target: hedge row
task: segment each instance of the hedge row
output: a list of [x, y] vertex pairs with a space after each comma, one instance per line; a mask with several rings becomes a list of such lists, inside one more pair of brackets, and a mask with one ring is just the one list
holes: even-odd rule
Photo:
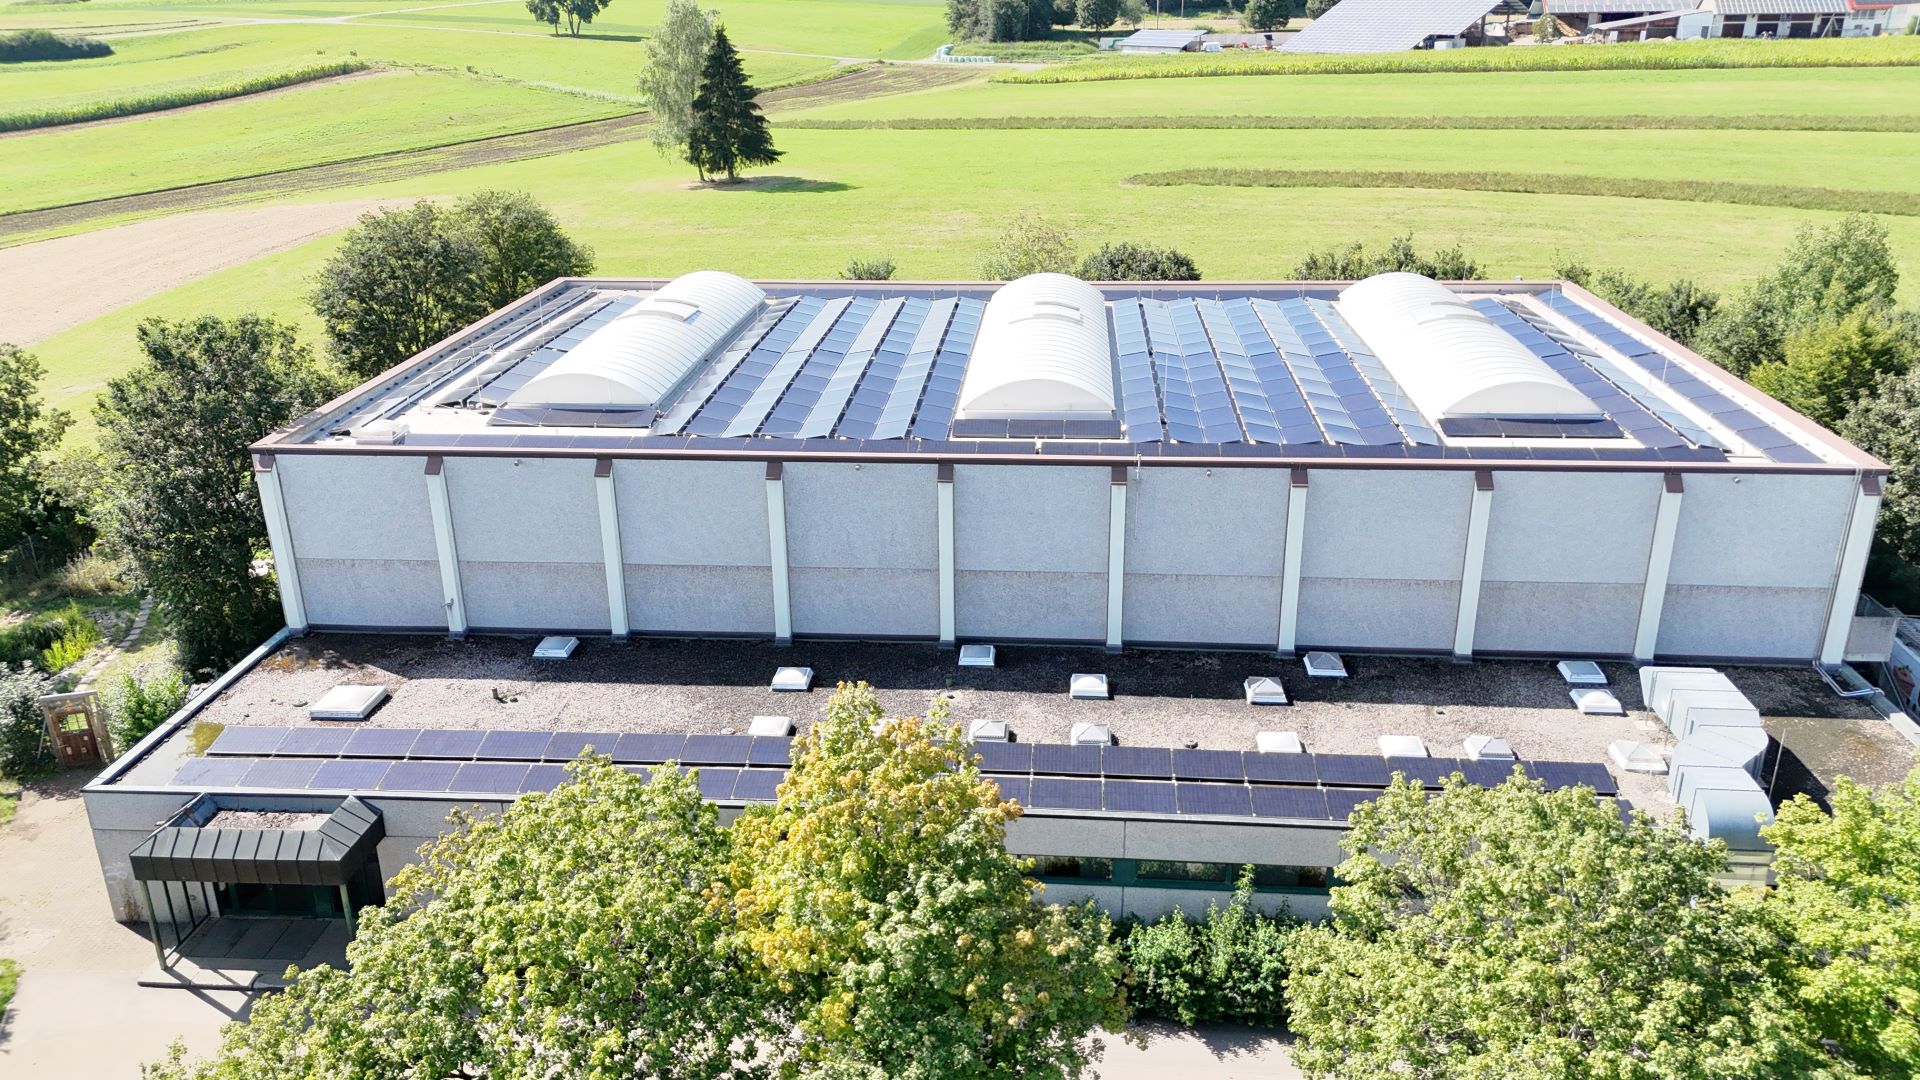
[[90, 37], [63, 35], [40, 29], [33, 29], [0, 34], [0, 63], [50, 61], [103, 57], [112, 54], [113, 50], [106, 42]]
[[1330, 129], [1653, 130], [1753, 130], [1920, 133], [1920, 115], [1846, 116], [1766, 115], [1710, 116], [1601, 115], [1543, 116], [1513, 115], [1489, 116], [1345, 116], [1206, 115], [1190, 116], [1011, 116], [866, 119], [775, 119], [775, 126], [798, 129], [878, 130], [1199, 129], [1261, 129], [1294, 130]]
[[144, 114], [256, 94], [313, 81], [358, 73], [372, 66], [358, 59], [325, 63], [225, 84], [189, 87], [139, 96], [36, 111], [0, 115], [0, 132], [43, 128]]

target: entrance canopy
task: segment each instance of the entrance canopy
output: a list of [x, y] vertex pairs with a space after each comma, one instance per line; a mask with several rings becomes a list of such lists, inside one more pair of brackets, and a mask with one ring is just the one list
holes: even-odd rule
[[380, 813], [357, 797], [325, 799], [202, 794], [154, 832], [129, 854], [134, 877], [138, 881], [348, 886], [385, 834]]

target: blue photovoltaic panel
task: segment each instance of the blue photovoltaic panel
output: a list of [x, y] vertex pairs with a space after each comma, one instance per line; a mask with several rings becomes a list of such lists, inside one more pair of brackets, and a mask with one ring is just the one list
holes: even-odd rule
[[329, 760], [320, 762], [319, 767], [308, 783], [308, 787], [315, 789], [364, 791], [375, 790], [393, 762], [381, 760]]
[[1184, 782], [1176, 784], [1179, 813], [1186, 815], [1221, 815], [1250, 816], [1252, 812], [1249, 789], [1245, 785], [1214, 783], [1193, 783]]
[[336, 757], [346, 745], [353, 732], [347, 729], [335, 728], [294, 728], [287, 732], [275, 752], [276, 756], [291, 757]]
[[1276, 444], [1283, 441], [1278, 413], [1282, 408], [1304, 404], [1296, 388], [1288, 378], [1278, 403], [1270, 399], [1268, 384], [1263, 381], [1254, 359], [1254, 355], [1275, 352], [1272, 343], [1249, 306], [1243, 305], [1246, 318], [1235, 318], [1227, 305], [1216, 299], [1201, 299], [1196, 302], [1200, 319], [1212, 341], [1232, 402], [1248, 440], [1254, 442]]
[[1442, 440], [1401, 389], [1386, 368], [1337, 312], [1329, 306], [1313, 308], [1321, 322], [1347, 354], [1355, 369], [1369, 385], [1374, 395], [1383, 405], [1409, 441], [1417, 445], [1438, 446]]
[[402, 729], [368, 728], [353, 732], [341, 752], [342, 757], [354, 757], [398, 759], [407, 757], [414, 742], [420, 733], [416, 730]]
[[1606, 800], [1614, 803], [1614, 808], [1623, 824], [1631, 824], [1633, 808], [1630, 802], [1624, 799]]
[[655, 434], [679, 434], [687, 422], [708, 399], [792, 312], [799, 298], [786, 298], [770, 302], [744, 334], [740, 335], [714, 363], [702, 369], [688, 388], [677, 396], [665, 413], [656, 419], [653, 428]]
[[1174, 778], [1181, 780], [1244, 780], [1246, 775], [1241, 752], [1237, 751], [1194, 749], [1182, 749], [1173, 750]]
[[1318, 788], [1307, 787], [1259, 785], [1251, 789], [1253, 812], [1255, 816], [1270, 818], [1293, 818], [1324, 820], [1328, 818], [1328, 807], [1326, 794]]
[[544, 760], [551, 762], [565, 762], [574, 760], [589, 749], [596, 755], [611, 756], [620, 738], [619, 734], [602, 732], [560, 732], [552, 735], [541, 755]]
[[681, 756], [686, 739], [684, 734], [646, 733], [622, 735], [613, 752], [613, 760], [619, 763], [658, 763], [677, 759]]
[[1126, 780], [1107, 780], [1104, 786], [1104, 807], [1109, 812], [1122, 812], [1173, 814], [1177, 812], [1174, 783], [1163, 781]]
[[1328, 818], [1337, 821], [1346, 821], [1355, 807], [1375, 799], [1381, 794], [1380, 790], [1372, 789], [1334, 788], [1330, 787], [1324, 790], [1328, 808]]
[[394, 762], [382, 779], [380, 785], [380, 790], [409, 791], [446, 791], [451, 789], [461, 764], [451, 761], [414, 761]]
[[716, 735], [694, 734], [688, 736], [679, 759], [683, 764], [704, 764], [743, 765], [747, 763], [752, 738], [744, 735]]
[[[1336, 443], [1379, 446], [1404, 444], [1404, 435], [1322, 317], [1338, 318], [1330, 304], [1324, 301], [1297, 299], [1284, 301], [1264, 310], [1256, 303], [1274, 338], [1288, 353], [1288, 361], [1321, 425]], [[1293, 341], [1282, 341], [1282, 333], [1268, 312], [1277, 314], [1295, 336]]]
[[1132, 442], [1158, 442], [1164, 437], [1160, 398], [1149, 349], [1140, 301], [1128, 298], [1114, 301], [1109, 307], [1111, 331], [1119, 373], [1118, 399], [1126, 427], [1126, 438]]
[[1131, 777], [1169, 779], [1173, 776], [1172, 752], [1165, 747], [1110, 746], [1103, 749], [1103, 770], [1107, 777]]
[[1243, 442], [1245, 437], [1213, 347], [1193, 300], [1141, 300], [1154, 367], [1161, 389], [1167, 437], [1177, 442], [1221, 444]]
[[[252, 758], [196, 758], [185, 761], [176, 772], [173, 783], [181, 786], [226, 787], [239, 786], [247, 773], [257, 762]], [[228, 728], [229, 732], [239, 729]]]
[[980, 767], [983, 772], [1006, 773], [1024, 773], [1032, 770], [1034, 751], [1032, 744], [1001, 742], [979, 742], [971, 744], [972, 750], [980, 757], [981, 763]]
[[489, 405], [501, 405], [534, 377], [587, 338], [591, 334], [640, 301], [642, 297], [635, 295], [588, 302], [582, 305], [585, 315], [561, 333], [556, 335], [493, 379], [467, 399]]
[[1327, 785], [1385, 787], [1390, 779], [1390, 773], [1383, 758], [1371, 755], [1318, 754], [1315, 760], [1319, 781]]
[[529, 772], [529, 765], [500, 762], [479, 762], [459, 765], [451, 789], [464, 793], [515, 794], [519, 792]]
[[[801, 297], [794, 301], [777, 323], [730, 369], [723, 380], [700, 396], [697, 410], [680, 424], [679, 430], [692, 435], [718, 436], [724, 433], [783, 358], [820, 315], [827, 302], [817, 297]], [[670, 413], [670, 417], [681, 411], [677, 408]]]
[[480, 759], [500, 761], [536, 761], [541, 759], [551, 739], [551, 733], [534, 731], [488, 731], [474, 756]]
[[411, 748], [409, 756], [415, 759], [471, 759], [478, 749], [484, 736], [483, 732], [476, 730], [428, 730], [420, 733]]
[[959, 300], [948, 298], [929, 302], [913, 333], [884, 340], [878, 359], [887, 359], [886, 365], [878, 362], [857, 390], [838, 431], [843, 438], [905, 438], [945, 334], [958, 308]]
[[306, 787], [322, 762], [308, 759], [277, 758], [257, 761], [248, 771], [240, 786], [252, 788], [298, 789]]
[[1101, 775], [1101, 747], [1060, 744], [1033, 744], [1033, 770], [1036, 774], [1095, 776]]
[[[915, 438], [944, 439], [948, 437], [964, 374], [979, 328], [984, 308], [984, 301], [963, 298], [957, 302], [956, 309], [927, 378], [910, 431]], [[881, 431], [879, 437], [888, 437], [887, 431]]]
[[1257, 783], [1314, 784], [1318, 777], [1314, 755], [1303, 753], [1271, 753], [1251, 752], [1243, 755], [1244, 770], [1248, 779]]
[[1592, 763], [1552, 762], [1529, 762], [1528, 766], [1529, 772], [1542, 782], [1543, 786], [1550, 791], [1582, 785], [1592, 788], [1597, 795], [1610, 796], [1618, 793], [1617, 783], [1604, 765]]
[[792, 739], [788, 737], [755, 737], [750, 748], [747, 760], [749, 764], [757, 766], [786, 766], [790, 764]]
[[905, 301], [899, 297], [880, 302], [873, 314], [855, 337], [851, 349], [829, 376], [816, 401], [796, 436], [800, 438], [813, 438], [831, 435], [865, 372], [877, 363], [887, 367], [896, 367], [897, 363], [892, 356], [881, 358], [878, 351], [904, 307]]
[[[848, 303], [840, 316], [821, 339], [781, 392], [757, 429], [758, 433], [773, 437], [797, 438], [853, 350], [853, 345], [879, 306], [879, 300], [860, 296]], [[735, 428], [728, 434], [752, 434]]]
[[1467, 782], [1484, 787], [1494, 787], [1506, 782], [1512, 775], [1514, 770], [1520, 763], [1513, 761], [1484, 760], [1480, 761], [1462, 759], [1457, 762], [1457, 767]]
[[1052, 777], [1035, 777], [1032, 783], [1030, 801], [1026, 804], [1036, 808], [1083, 810], [1097, 811], [1102, 808], [1102, 786], [1099, 780]]
[[229, 726], [219, 734], [205, 753], [209, 755], [233, 755], [266, 756], [273, 754], [290, 729], [283, 728]]
[[1029, 803], [1031, 782], [1029, 777], [1023, 775], [983, 774], [983, 778], [993, 782], [998, 786], [1002, 800], [1011, 800], [1025, 805]]
[[568, 780], [568, 775], [565, 766], [554, 764], [537, 764], [529, 767], [527, 774], [523, 777], [520, 789], [522, 793], [533, 792], [550, 792]]
[[1433, 758], [1394, 757], [1384, 759], [1389, 772], [1397, 773], [1428, 788], [1439, 788], [1444, 776], [1449, 776], [1456, 770], [1458, 763], [1451, 758]]
[[788, 774], [784, 769], [773, 769], [754, 768], [740, 770], [731, 795], [735, 800], [762, 802], [770, 802], [775, 799], [778, 786], [785, 781]]
[[702, 798], [716, 800], [730, 799], [740, 770], [729, 768], [702, 767], [695, 770], [695, 776]]

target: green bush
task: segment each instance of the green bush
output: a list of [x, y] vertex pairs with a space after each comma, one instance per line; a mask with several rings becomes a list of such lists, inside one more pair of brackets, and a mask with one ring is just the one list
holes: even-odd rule
[[46, 732], [45, 723], [36, 702], [39, 697], [57, 691], [51, 677], [25, 666], [15, 668], [0, 664], [0, 776], [20, 780], [44, 776], [54, 771], [56, 763]]
[[49, 61], [108, 56], [114, 50], [104, 42], [94, 38], [62, 35], [39, 29], [30, 29], [0, 35], [0, 63], [38, 61]]
[[1123, 941], [1123, 958], [1133, 972], [1132, 1002], [1137, 1016], [1151, 1016], [1187, 1025], [1228, 1022], [1264, 1027], [1280, 1027], [1286, 1019], [1284, 992], [1287, 970], [1283, 950], [1300, 923], [1289, 914], [1266, 915], [1253, 908], [1251, 868], [1244, 870], [1228, 905], [1222, 908], [1210, 900], [1204, 920], [1192, 921], [1179, 908], [1151, 924], [1134, 923]]
[[41, 669], [50, 674], [58, 674], [79, 663], [101, 640], [101, 634], [96, 624], [88, 620], [83, 624], [72, 627], [39, 655], [38, 662]]
[[1190, 256], [1174, 248], [1124, 242], [1104, 244], [1082, 262], [1077, 276], [1088, 281], [1199, 281], [1202, 274]]
[[86, 640], [89, 648], [100, 639], [99, 629], [76, 602], [58, 610], [41, 613], [13, 626], [0, 631], [0, 664], [12, 665], [26, 663], [41, 664], [47, 652], [66, 640]]
[[142, 680], [132, 675], [124, 676], [119, 687], [108, 699], [108, 727], [116, 747], [123, 751], [160, 726], [183, 706], [188, 688], [177, 673], [168, 672], [148, 680]]
[[892, 280], [896, 271], [896, 266], [892, 258], [887, 256], [864, 258], [857, 257], [850, 260], [840, 275], [841, 279], [852, 281], [883, 281]]

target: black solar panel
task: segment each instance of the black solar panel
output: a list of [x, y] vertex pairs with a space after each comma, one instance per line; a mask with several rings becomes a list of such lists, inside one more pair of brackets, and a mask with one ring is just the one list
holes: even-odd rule
[[1451, 758], [1424, 758], [1396, 757], [1384, 759], [1389, 771], [1400, 774], [1429, 788], [1439, 788], [1444, 777], [1453, 774], [1459, 763]]
[[321, 762], [313, 760], [277, 758], [256, 761], [243, 778], [240, 786], [252, 788], [271, 788], [290, 789], [305, 788]]
[[549, 792], [569, 780], [565, 767], [557, 764], [537, 764], [530, 767], [521, 784], [520, 792]]
[[420, 734], [418, 730], [403, 729], [365, 728], [353, 732], [341, 752], [341, 757], [400, 759], [406, 758], [414, 742]]
[[1176, 784], [1179, 812], [1184, 815], [1223, 815], [1250, 816], [1252, 812], [1249, 789], [1245, 785], [1214, 783], [1183, 783]]
[[536, 761], [541, 759], [552, 737], [550, 733], [534, 731], [488, 731], [475, 754], [476, 758], [494, 761]]
[[1633, 808], [1630, 802], [1623, 798], [1618, 799], [1606, 800], [1612, 802], [1622, 822], [1628, 824], [1632, 823], [1632, 814]]
[[1246, 775], [1241, 752], [1237, 751], [1190, 749], [1183, 749], [1172, 751], [1174, 775], [1178, 780], [1213, 780], [1236, 781], [1244, 780]]
[[1172, 752], [1167, 748], [1157, 747], [1111, 746], [1103, 750], [1103, 763], [1105, 775], [1109, 777], [1130, 777], [1166, 779], [1173, 775]]
[[177, 771], [173, 781], [176, 785], [212, 787], [225, 787], [238, 786], [257, 761], [250, 758], [196, 758], [185, 761]]
[[1024, 775], [983, 774], [984, 779], [991, 781], [997, 785], [1002, 799], [1027, 804], [1030, 799], [1030, 778]]
[[354, 732], [348, 729], [334, 728], [295, 728], [288, 731], [275, 751], [275, 756], [290, 757], [333, 757], [340, 753]]
[[783, 769], [752, 768], [740, 770], [731, 796], [736, 800], [770, 802], [776, 798], [776, 790], [789, 774]]
[[330, 760], [322, 762], [307, 786], [314, 789], [367, 791], [378, 789], [380, 782], [393, 762], [385, 760]]
[[972, 744], [972, 749], [980, 756], [982, 772], [1007, 773], [1024, 773], [1032, 770], [1033, 748], [1031, 744], [999, 742], [980, 742]]
[[622, 735], [613, 752], [613, 759], [620, 763], [659, 763], [680, 758], [687, 736], [680, 734], [646, 733]]
[[1088, 776], [1099, 776], [1101, 772], [1101, 746], [1080, 746], [1064, 744], [1033, 744], [1033, 770], [1037, 774]]
[[454, 790], [465, 793], [490, 793], [513, 794], [519, 792], [529, 770], [528, 765], [502, 762], [479, 762], [460, 765], [452, 786]]
[[452, 761], [405, 761], [395, 763], [381, 780], [380, 789], [399, 791], [446, 791], [452, 786], [460, 766]]
[[791, 748], [793, 740], [789, 737], [755, 737], [749, 750], [747, 760], [749, 764], [757, 766], [785, 766], [791, 764]]
[[1581, 785], [1592, 788], [1597, 795], [1610, 796], [1618, 793], [1617, 784], [1605, 766], [1596, 763], [1544, 762], [1531, 762], [1528, 766], [1530, 772], [1541, 781], [1544, 787], [1550, 791]]
[[574, 760], [590, 748], [594, 754], [611, 756], [620, 737], [614, 733], [574, 732], [559, 732], [551, 736], [542, 754], [543, 759], [549, 762], [564, 762]]
[[1174, 784], [1166, 781], [1108, 780], [1104, 786], [1105, 809], [1114, 812], [1140, 812], [1170, 814], [1177, 813]]
[[1494, 787], [1505, 783], [1519, 763], [1511, 760], [1480, 760], [1461, 759], [1457, 764], [1458, 769], [1469, 783], [1485, 787]]
[[701, 798], [718, 800], [731, 798], [733, 789], [739, 773], [737, 769], [705, 767], [694, 770]]
[[228, 755], [269, 756], [273, 754], [284, 737], [289, 733], [289, 729], [260, 727], [227, 727], [215, 740], [206, 752], [209, 756]]
[[679, 760], [688, 764], [707, 764], [742, 765], [747, 764], [752, 738], [744, 735], [720, 735], [694, 734], [687, 737]]
[[1322, 784], [1361, 787], [1384, 787], [1390, 781], [1390, 773], [1383, 758], [1371, 755], [1319, 754], [1315, 763], [1319, 779]]
[[411, 748], [409, 756], [414, 759], [471, 759], [480, 746], [484, 733], [477, 730], [458, 729], [454, 730], [429, 730], [421, 732]]
[[1255, 752], [1243, 754], [1243, 763], [1247, 779], [1259, 783], [1314, 784], [1317, 779], [1317, 768], [1314, 755], [1303, 753], [1266, 753]]
[[1257, 817], [1292, 818], [1323, 820], [1328, 818], [1327, 795], [1318, 788], [1287, 786], [1257, 785], [1251, 789], [1253, 813]]
[[1038, 808], [1088, 810], [1100, 810], [1102, 806], [1101, 784], [1098, 780], [1073, 779], [1054, 777], [1037, 777], [1033, 780], [1029, 805]]
[[1354, 807], [1379, 797], [1381, 791], [1373, 789], [1327, 788], [1324, 792], [1326, 798], [1329, 818], [1336, 821], [1346, 821]]

